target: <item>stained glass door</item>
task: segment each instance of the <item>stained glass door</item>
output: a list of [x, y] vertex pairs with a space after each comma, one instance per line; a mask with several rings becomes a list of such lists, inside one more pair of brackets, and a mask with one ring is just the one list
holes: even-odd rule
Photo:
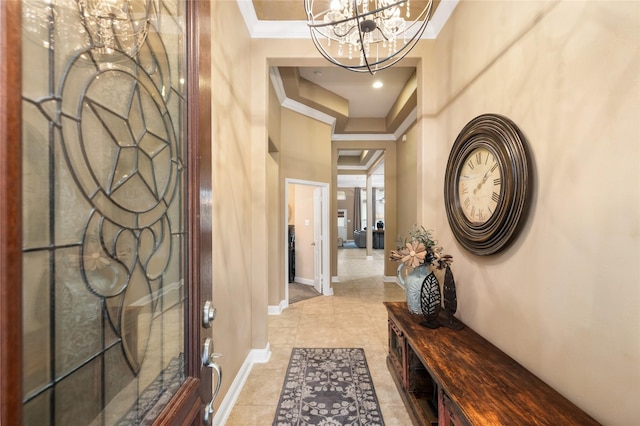
[[[204, 298], [200, 293], [199, 249], [192, 244], [199, 226], [191, 208], [198, 208], [198, 181], [193, 106], [189, 104], [194, 85], [190, 87], [189, 32], [192, 27], [188, 2], [171, 0], [22, 0], [22, 364], [22, 423], [26, 425], [124, 425], [153, 423], [168, 404], [176, 403], [176, 395], [191, 391], [193, 404], [202, 404], [210, 394], [210, 379], [198, 390], [200, 333], [196, 307]], [[192, 413], [194, 409], [182, 408], [174, 411]], [[180, 424], [185, 418], [175, 417], [171, 422]]]

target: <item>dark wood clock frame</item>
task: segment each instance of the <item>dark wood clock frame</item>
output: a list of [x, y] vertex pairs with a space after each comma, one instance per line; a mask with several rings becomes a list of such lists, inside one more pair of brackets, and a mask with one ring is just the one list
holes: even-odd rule
[[[483, 114], [473, 119], [461, 130], [452, 147], [445, 172], [444, 195], [446, 213], [452, 232], [460, 244], [470, 252], [479, 255], [489, 255], [501, 251], [511, 243], [521, 228], [528, 209], [532, 183], [532, 174], [529, 151], [525, 138], [514, 122], [503, 116], [495, 114]], [[473, 223], [463, 213], [459, 195], [459, 172], [475, 148], [485, 147], [496, 159], [501, 172], [502, 181], [495, 210], [485, 223]]]

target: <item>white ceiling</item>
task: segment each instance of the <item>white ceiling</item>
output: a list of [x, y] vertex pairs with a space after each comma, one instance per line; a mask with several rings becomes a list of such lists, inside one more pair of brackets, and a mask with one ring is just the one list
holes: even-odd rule
[[[338, 175], [337, 184], [338, 188], [346, 188], [357, 187], [366, 188], [366, 175]], [[384, 187], [384, 174], [377, 174], [372, 176], [372, 187], [380, 188]]]
[[[398, 66], [379, 71], [374, 75], [352, 72], [336, 66], [328, 66], [326, 67], [300, 67], [299, 72], [301, 77], [318, 85], [348, 100], [349, 104], [349, 116], [356, 118], [385, 118], [401, 92], [407, 81], [415, 71], [415, 67], [406, 67]], [[378, 89], [371, 87], [375, 81], [383, 82], [383, 87]]]

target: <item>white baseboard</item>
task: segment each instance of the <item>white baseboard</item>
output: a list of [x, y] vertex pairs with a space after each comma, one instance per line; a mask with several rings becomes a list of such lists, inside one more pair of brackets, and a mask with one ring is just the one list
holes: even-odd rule
[[383, 276], [383, 281], [386, 282], [393, 282], [398, 283], [397, 277], [395, 276]]
[[288, 301], [284, 299], [277, 306], [269, 305], [268, 308], [268, 315], [280, 315], [284, 309], [288, 307]]
[[306, 278], [298, 277], [297, 276], [294, 278], [294, 282], [301, 284], [309, 285], [313, 286], [314, 285], [314, 281], [315, 280]]
[[269, 343], [264, 349], [252, 349], [249, 353], [242, 365], [230, 387], [225, 397], [214, 416], [212, 422], [214, 426], [223, 426], [226, 422], [234, 406], [245, 383], [254, 364], [259, 363], [265, 363], [269, 361], [271, 354]]
[[251, 358], [252, 356], [253, 364], [260, 363], [267, 363], [270, 359], [271, 353], [270, 349], [270, 345], [268, 342], [266, 346], [264, 349], [255, 349], [251, 350], [250, 354]]
[[406, 287], [400, 283], [398, 279], [397, 278], [393, 279], [394, 278], [390, 277], [390, 282], [394, 282], [396, 285], [405, 290], [406, 290]]
[[325, 289], [323, 295], [326, 296], [332, 296], [334, 295], [333, 288], [329, 287], [330, 288]]
[[340, 282], [339, 277], [337, 276], [332, 276], [331, 281], [331, 282], [335, 283]]

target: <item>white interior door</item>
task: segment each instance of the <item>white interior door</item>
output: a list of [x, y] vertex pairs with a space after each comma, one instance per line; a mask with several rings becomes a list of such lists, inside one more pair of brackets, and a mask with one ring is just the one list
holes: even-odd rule
[[343, 242], [348, 240], [347, 239], [347, 209], [339, 209], [338, 212], [337, 224], [338, 228], [338, 236]]
[[315, 188], [313, 195], [313, 201], [314, 205], [313, 209], [314, 213], [314, 251], [313, 255], [314, 259], [314, 287], [318, 292], [322, 293], [322, 270], [323, 272], [322, 263], [323, 243], [324, 238], [322, 214], [322, 188]]

